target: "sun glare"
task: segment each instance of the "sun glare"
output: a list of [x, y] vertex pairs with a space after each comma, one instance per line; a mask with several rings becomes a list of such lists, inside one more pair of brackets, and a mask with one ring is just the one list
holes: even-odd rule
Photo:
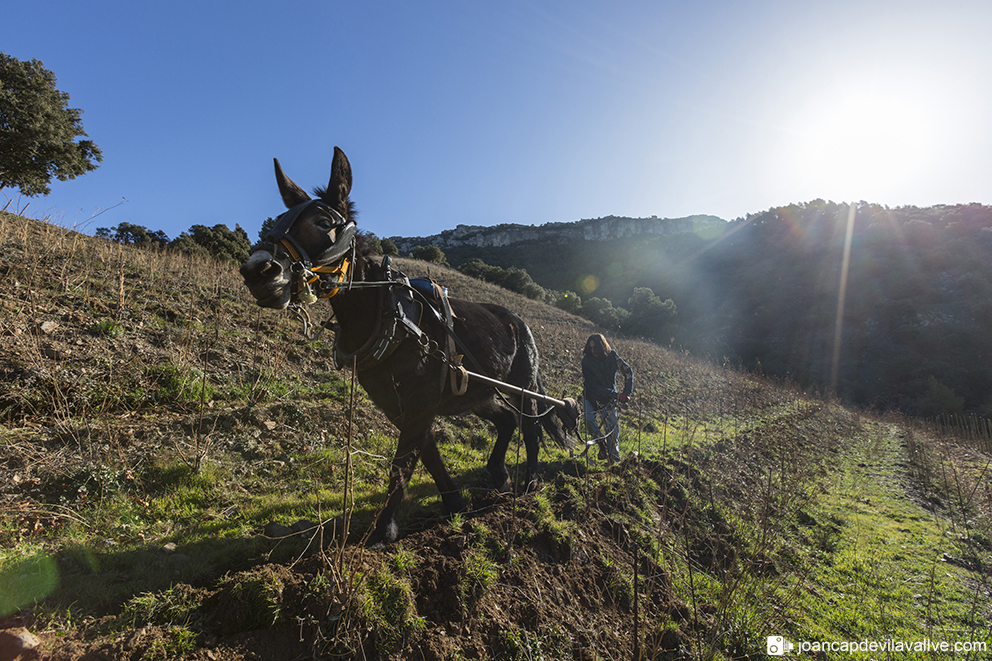
[[830, 195], [850, 199], [867, 199], [909, 184], [915, 173], [925, 166], [933, 132], [928, 113], [919, 103], [896, 95], [886, 95], [880, 92], [856, 92], [826, 100], [797, 127], [798, 139], [792, 145], [795, 170], [791, 175], [799, 178], [805, 186], [823, 191], [824, 196]]

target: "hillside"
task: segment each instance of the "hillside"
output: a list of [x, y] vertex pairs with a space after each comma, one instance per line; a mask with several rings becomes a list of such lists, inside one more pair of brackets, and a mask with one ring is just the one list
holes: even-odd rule
[[[583, 300], [604, 298], [624, 308], [636, 288], [649, 288], [662, 299], [671, 299], [677, 308], [677, 327], [671, 333], [675, 345], [695, 354], [796, 381], [805, 388], [836, 393], [844, 402], [919, 416], [933, 416], [970, 412], [992, 418], [992, 333], [992, 208], [978, 204], [888, 208], [861, 201], [849, 221], [849, 205], [815, 200], [808, 203], [782, 206], [722, 224], [722, 235], [706, 234], [703, 226], [658, 234], [614, 235], [585, 239], [577, 222], [571, 234], [552, 239], [513, 234], [515, 240], [482, 246], [448, 241], [445, 251], [448, 261], [457, 266], [475, 257], [495, 266], [524, 268], [542, 288], [579, 293]], [[843, 317], [837, 326], [843, 267], [846, 262]], [[548, 245], [554, 245], [555, 260], [547, 259]]]
[[[753, 373], [717, 366], [640, 341], [618, 339], [615, 345], [635, 369], [635, 398], [621, 417], [623, 464], [614, 468], [549, 447], [542, 452], [543, 484], [537, 492], [501, 497], [488, 488], [484, 467], [492, 432], [475, 419], [444, 420], [442, 450], [470, 502], [469, 512], [446, 518], [429, 476], [419, 469], [411, 483], [400, 542], [379, 552], [359, 544], [381, 503], [396, 433], [358, 388], [352, 414], [350, 374], [332, 369], [330, 332], [307, 342], [291, 315], [255, 308], [233, 265], [167, 252], [134, 249], [6, 213], [0, 218], [0, 658], [11, 658], [14, 634], [36, 636], [40, 644], [21, 659], [409, 659], [766, 659], [769, 635], [796, 641], [936, 641], [962, 645], [952, 658], [979, 659], [978, 647], [991, 641], [992, 493], [989, 489], [990, 436], [975, 428], [963, 439], [892, 416], [880, 419]], [[397, 259], [408, 275], [428, 274], [446, 285], [452, 296], [502, 303], [521, 314], [533, 329], [549, 393], [578, 394], [580, 347], [593, 328], [586, 321], [435, 265]]]

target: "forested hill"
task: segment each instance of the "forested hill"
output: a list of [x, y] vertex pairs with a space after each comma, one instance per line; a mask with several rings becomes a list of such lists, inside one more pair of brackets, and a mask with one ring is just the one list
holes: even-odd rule
[[[680, 231], [595, 240], [561, 238], [554, 243], [555, 260], [548, 259], [548, 243], [539, 238], [483, 247], [447, 244], [445, 255], [456, 266], [476, 257], [496, 266], [524, 268], [541, 287], [578, 293], [587, 304], [593, 296], [625, 307], [635, 288], [650, 288], [660, 299], [672, 299], [677, 309], [674, 345], [722, 361], [790, 378], [825, 392], [835, 383], [837, 394], [847, 401], [927, 416], [964, 410], [992, 415], [992, 207], [977, 204], [890, 208], [859, 202], [853, 219], [843, 320], [836, 325], [849, 205], [817, 200], [771, 209], [723, 224], [719, 238], [706, 234], [721, 226], [689, 224]], [[840, 329], [839, 361], [833, 370], [834, 343]]]

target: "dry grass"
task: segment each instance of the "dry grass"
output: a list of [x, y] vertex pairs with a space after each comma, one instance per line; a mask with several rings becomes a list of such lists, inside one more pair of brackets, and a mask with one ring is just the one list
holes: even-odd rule
[[[613, 472], [549, 449], [542, 492], [505, 503], [492, 498], [482, 480], [490, 430], [470, 419], [442, 421], [443, 450], [474, 505], [467, 517], [445, 524], [430, 477], [419, 471], [412, 483], [403, 545], [377, 554], [361, 551], [325, 525], [316, 541], [267, 540], [258, 534], [266, 522], [308, 519], [339, 525], [348, 518], [358, 540], [380, 505], [394, 431], [358, 390], [351, 420], [348, 376], [332, 370], [329, 336], [307, 343], [291, 316], [256, 309], [233, 266], [161, 251], [129, 249], [35, 221], [0, 213], [0, 457], [6, 476], [0, 496], [0, 574], [35, 558], [50, 558], [62, 572], [60, 589], [20, 616], [51, 633], [81, 640], [105, 635], [77, 617], [112, 614], [127, 604], [198, 594], [173, 584], [202, 586], [204, 601], [183, 606], [205, 614], [216, 600], [245, 594], [237, 585], [261, 585], [260, 612], [298, 618], [317, 650], [376, 656], [602, 658], [629, 657], [706, 659], [761, 658], [766, 635], [876, 638], [964, 632], [976, 640], [988, 640], [990, 554], [988, 453], [903, 420], [866, 416], [755, 375], [634, 340], [615, 338], [618, 350], [635, 368], [635, 398], [621, 416], [624, 465]], [[434, 276], [456, 297], [499, 303], [520, 313], [534, 331], [549, 394], [578, 395], [581, 348], [594, 327], [585, 320], [442, 267], [400, 258], [395, 264], [410, 276]], [[358, 610], [370, 578], [398, 601], [368, 612]], [[180, 636], [182, 645], [217, 632], [202, 622]], [[391, 611], [423, 619], [423, 627], [406, 628], [388, 618]], [[395, 628], [393, 637], [369, 637], [370, 618]], [[445, 591], [465, 597], [446, 612], [438, 600]], [[249, 645], [225, 648], [232, 658], [245, 658]], [[156, 644], [167, 648], [175, 633], [164, 632]], [[460, 577], [462, 584], [441, 585], [439, 577]], [[114, 571], [92, 570], [93, 557]]]

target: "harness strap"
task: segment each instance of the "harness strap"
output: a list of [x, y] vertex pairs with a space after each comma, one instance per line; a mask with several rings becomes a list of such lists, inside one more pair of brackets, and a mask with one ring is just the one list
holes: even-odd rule
[[[317, 294], [317, 298], [324, 299], [330, 298], [338, 294], [345, 281], [351, 277], [351, 264], [348, 258], [345, 256], [337, 266], [323, 265], [314, 267], [309, 270], [312, 276], [307, 282], [311, 285], [315, 282], [320, 282], [319, 286], [321, 293]], [[335, 276], [333, 280], [321, 276]]]
[[461, 396], [465, 394], [468, 388], [469, 382], [469, 372], [461, 363], [462, 356], [458, 355], [454, 357], [459, 363], [451, 366], [450, 374], [452, 391], [455, 396]]
[[[453, 314], [447, 294], [442, 289], [441, 298], [443, 304], [444, 320], [447, 331], [446, 336], [446, 348], [445, 353], [446, 361], [450, 368], [450, 384], [452, 393], [457, 396], [464, 395], [468, 387], [468, 373], [462, 364], [462, 355], [456, 353], [457, 348], [454, 340], [453, 323]], [[442, 374], [441, 387], [442, 394], [444, 389], [444, 377]]]
[[[335, 337], [334, 354], [335, 366], [339, 369], [355, 358], [358, 369], [367, 369], [376, 365], [390, 356], [408, 336], [415, 338], [421, 347], [429, 347], [430, 341], [418, 324], [424, 307], [412, 299], [412, 295], [406, 301], [393, 290], [400, 287], [409, 290], [408, 280], [404, 277], [400, 279], [379, 283], [383, 291], [380, 302], [380, 311], [371, 335], [363, 345], [353, 352], [346, 353], [340, 349], [339, 336]], [[412, 305], [418, 305], [418, 311], [413, 310]]]

